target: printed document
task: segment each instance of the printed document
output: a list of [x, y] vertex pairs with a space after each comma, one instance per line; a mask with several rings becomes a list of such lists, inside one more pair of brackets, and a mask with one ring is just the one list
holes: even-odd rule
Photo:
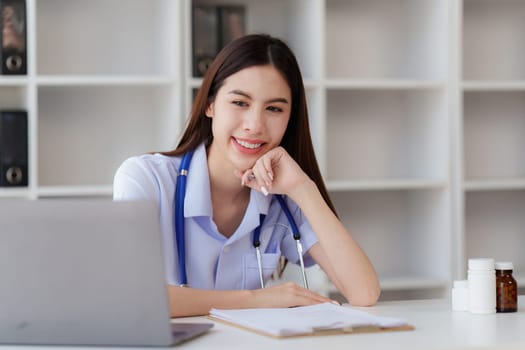
[[282, 337], [318, 334], [328, 331], [332, 334], [340, 332], [347, 333], [365, 331], [400, 330], [409, 330], [414, 329], [406, 321], [398, 318], [379, 316], [355, 309], [350, 306], [340, 306], [329, 303], [291, 308], [266, 308], [225, 310], [221, 309], [211, 309], [210, 318], [224, 321], [228, 323], [260, 333], [276, 337]]

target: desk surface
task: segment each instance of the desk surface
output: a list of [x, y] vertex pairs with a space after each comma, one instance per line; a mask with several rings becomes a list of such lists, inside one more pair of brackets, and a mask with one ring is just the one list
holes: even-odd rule
[[[180, 349], [218, 349], [233, 350], [237, 349], [264, 350], [289, 350], [298, 349], [302, 350], [375, 349], [525, 349], [525, 296], [520, 296], [518, 313], [475, 315], [465, 312], [452, 312], [450, 300], [429, 300], [382, 302], [373, 307], [361, 308], [365, 311], [379, 315], [404, 318], [417, 329], [413, 331], [354, 334], [276, 339], [256, 334], [220, 323], [215, 323], [215, 327], [206, 334], [176, 347]], [[67, 350], [90, 349], [85, 347], [76, 347], [0, 346], [0, 350]], [[203, 317], [174, 319], [173, 322], [197, 322], [210, 321]]]
[[[416, 327], [415, 331], [354, 334], [327, 336], [304, 337], [285, 339], [275, 339], [259, 335], [219, 323], [207, 334], [184, 344], [181, 348], [188, 349], [262, 349], [281, 349], [285, 350], [298, 349], [304, 350], [369, 349], [469, 349], [481, 348], [500, 349], [525, 349], [525, 296], [520, 296], [518, 313], [501, 313], [486, 315], [476, 315], [465, 312], [451, 311], [450, 299], [384, 302], [362, 310], [375, 314], [403, 318]], [[203, 321], [203, 318], [185, 318], [173, 322]]]

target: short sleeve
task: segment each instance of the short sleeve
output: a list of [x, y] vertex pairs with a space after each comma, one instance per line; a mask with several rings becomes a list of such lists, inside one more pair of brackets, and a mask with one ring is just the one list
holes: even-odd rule
[[151, 200], [157, 200], [159, 196], [158, 191], [159, 191], [156, 178], [148, 167], [146, 162], [141, 157], [132, 157], [124, 161], [118, 169], [114, 177], [113, 188], [113, 200], [142, 200], [146, 199]]

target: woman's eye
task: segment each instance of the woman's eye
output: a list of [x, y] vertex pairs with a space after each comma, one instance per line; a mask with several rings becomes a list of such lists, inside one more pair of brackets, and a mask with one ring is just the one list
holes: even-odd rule
[[282, 108], [281, 108], [274, 106], [270, 106], [266, 108], [268, 109], [268, 110], [275, 113], [279, 113], [283, 111]]
[[246, 105], [248, 104], [243, 101], [236, 100], [231, 102], [233, 103], [233, 104], [240, 107], [243, 107], [248, 106]]

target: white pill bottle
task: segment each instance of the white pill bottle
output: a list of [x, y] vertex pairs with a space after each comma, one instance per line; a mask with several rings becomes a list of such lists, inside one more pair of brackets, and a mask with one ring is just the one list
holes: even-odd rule
[[477, 258], [468, 260], [468, 300], [469, 306], [468, 310], [472, 313], [477, 314], [490, 314], [496, 312], [496, 287], [495, 264], [494, 259], [490, 258]]

